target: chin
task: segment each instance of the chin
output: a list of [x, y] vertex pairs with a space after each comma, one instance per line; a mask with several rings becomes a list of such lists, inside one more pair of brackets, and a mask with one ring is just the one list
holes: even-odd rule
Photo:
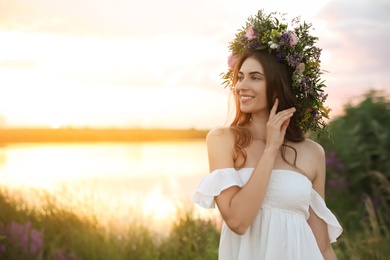
[[251, 113], [265, 112], [269, 113], [268, 108], [269, 107], [259, 108], [258, 107], [256, 108], [250, 107], [240, 106], [240, 110], [241, 112], [250, 114]]
[[241, 107], [240, 110], [241, 112], [246, 113], [251, 113], [256, 112], [252, 110], [254, 109], [245, 108]]

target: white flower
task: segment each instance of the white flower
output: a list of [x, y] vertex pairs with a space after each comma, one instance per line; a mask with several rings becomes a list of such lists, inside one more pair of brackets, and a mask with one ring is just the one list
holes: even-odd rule
[[278, 44], [271, 41], [268, 42], [268, 43], [271, 49], [277, 49], [279, 47]]

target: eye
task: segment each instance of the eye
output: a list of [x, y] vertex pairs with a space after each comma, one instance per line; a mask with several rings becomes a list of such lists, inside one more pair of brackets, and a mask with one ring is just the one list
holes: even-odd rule
[[238, 76], [237, 79], [240, 83], [244, 78], [243, 76]]
[[252, 79], [255, 80], [262, 80], [262, 78], [257, 76], [253, 76]]

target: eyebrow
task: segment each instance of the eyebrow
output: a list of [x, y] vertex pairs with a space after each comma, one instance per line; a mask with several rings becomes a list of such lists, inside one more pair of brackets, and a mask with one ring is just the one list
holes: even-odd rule
[[[247, 73], [250, 75], [259, 74], [263, 76], [266, 76], [264, 74], [258, 71], [255, 71]], [[245, 74], [243, 72], [239, 71], [238, 74]]]

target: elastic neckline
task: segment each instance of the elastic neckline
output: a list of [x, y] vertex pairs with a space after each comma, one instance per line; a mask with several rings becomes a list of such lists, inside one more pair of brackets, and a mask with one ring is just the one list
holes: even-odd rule
[[[303, 177], [309, 181], [311, 183], [312, 183], [310, 179], [305, 175], [296, 171], [291, 170], [287, 169], [273, 169], [272, 172], [289, 172], [294, 173]], [[254, 167], [245, 167], [238, 170], [238, 171], [246, 169], [246, 170], [250, 170], [253, 171], [254, 169]], [[232, 169], [234, 169], [233, 167]]]

